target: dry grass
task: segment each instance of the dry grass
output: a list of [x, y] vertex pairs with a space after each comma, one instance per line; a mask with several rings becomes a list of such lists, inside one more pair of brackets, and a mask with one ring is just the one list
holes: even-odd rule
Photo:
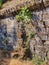
[[0, 65], [34, 65], [30, 62], [32, 61], [20, 61], [20, 59], [2, 59], [0, 63]]
[[19, 59], [15, 60], [16, 59], [12, 59], [9, 65], [32, 65], [30, 61], [20, 61]]

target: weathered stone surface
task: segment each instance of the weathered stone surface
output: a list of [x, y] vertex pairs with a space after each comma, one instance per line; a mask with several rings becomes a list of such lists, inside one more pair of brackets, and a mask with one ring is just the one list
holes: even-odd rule
[[49, 5], [48, 1], [49, 3], [49, 0], [42, 0], [44, 1], [44, 5], [47, 6]]
[[42, 2], [42, 0], [35, 0], [36, 5], [37, 4]]
[[[18, 3], [16, 4], [16, 0], [12, 0], [12, 1], [10, 1], [10, 3], [8, 2], [6, 4], [3, 5], [3, 9], [0, 10], [0, 15], [5, 15], [5, 16], [8, 16], [9, 15], [10, 17], [6, 17], [6, 18], [0, 20], [0, 22], [1, 24], [0, 24], [0, 41], [1, 43], [0, 43], [0, 46], [1, 46], [1, 44], [3, 44], [2, 46], [4, 46], [2, 48], [6, 46], [6, 44], [5, 45], [3, 40], [4, 38], [8, 38], [8, 44], [7, 47], [9, 48], [9, 46], [12, 46], [12, 47], [10, 47], [10, 48], [13, 48], [15, 51], [18, 51], [18, 53], [17, 52], [16, 53], [14, 52], [12, 53], [14, 55], [14, 54], [18, 54], [21, 55], [21, 57], [23, 57], [25, 53], [26, 49], [23, 48], [26, 48], [27, 46], [26, 46], [26, 42], [28, 44], [29, 48], [31, 50], [32, 54], [35, 54], [36, 55], [36, 54], [42, 57], [42, 58], [45, 58], [46, 57], [46, 54], [48, 51], [49, 50], [49, 8], [46, 8], [45, 9], [43, 8], [43, 10], [40, 10], [38, 9], [38, 10], [35, 10], [33, 11], [32, 21], [31, 22], [29, 22], [29, 24], [25, 24], [24, 21], [17, 21], [14, 16], [12, 17], [12, 16], [10, 16], [15, 11], [15, 12], [20, 9], [20, 8], [24, 6], [27, 6], [27, 7], [33, 6], [34, 7], [33, 5], [35, 4], [39, 6], [40, 5], [42, 7], [43, 5], [42, 6], [40, 4], [41, 4], [41, 0], [38, 1], [38, 0], [36, 0], [34, 1], [34, 0], [31, 1], [31, 0], [26, 0], [24, 1], [23, 0], [21, 2], [22, 5], [20, 6], [20, 3], [19, 0], [18, 0]], [[31, 31], [31, 32], [35, 34], [31, 39], [29, 36]], [[45, 5], [47, 1], [46, 0], [43, 0]], [[49, 53], [47, 55], [49, 59], [49, 56], [48, 55]], [[12, 5], [9, 4], [13, 3]], [[5, 5], [7, 5], [5, 8]], [[40, 3], [39, 5], [37, 4]], [[25, 3], [27, 3], [26, 5]], [[19, 5], [16, 5], [19, 4]], [[11, 10], [9, 11], [9, 10]], [[9, 15], [9, 14], [11, 14]], [[46, 1], [46, 2], [45, 1]], [[49, 1], [48, 1], [49, 2]], [[14, 2], [14, 3], [13, 2]], [[25, 2], [25, 3], [24, 2]], [[24, 4], [23, 4], [24, 3]], [[8, 5], [9, 5], [9, 6]], [[47, 6], [47, 5], [46, 5]], [[36, 8], [36, 7], [35, 7]], [[19, 50], [19, 51], [18, 50]]]
[[49, 33], [48, 35], [48, 41], [49, 39]]
[[34, 48], [36, 44], [36, 43], [35, 39], [31, 39], [30, 42], [30, 49], [33, 54], [34, 54], [35, 51]]
[[42, 45], [42, 41], [38, 35], [35, 35], [36, 46], [37, 45]]
[[40, 28], [44, 28], [43, 22], [40, 22], [39, 20], [38, 25]]
[[47, 27], [46, 30], [47, 34], [49, 34], [49, 27]]
[[[42, 5], [45, 6], [45, 7], [49, 6], [49, 1], [44, 0], [43, 2], [41, 1], [43, 0], [38, 0], [40, 1], [36, 0], [35, 1], [33, 0], [24, 0], [26, 1], [22, 0], [14, 0], [10, 1], [3, 5], [3, 9], [0, 10], [0, 15], [7, 15], [5, 16], [10, 15], [10, 13], [14, 12], [21, 9], [21, 8], [25, 6], [30, 7], [34, 6], [33, 7], [33, 9], [36, 8], [38, 8], [42, 6]], [[38, 3], [42, 3], [41, 5]], [[36, 7], [35, 5], [36, 3]], [[13, 4], [12, 5], [12, 3], [13, 3]], [[45, 5], [43, 5], [43, 4], [44, 4]]]
[[49, 52], [48, 50], [47, 57], [49, 60]]
[[[3, 37], [3, 39], [1, 40], [1, 37], [0, 39], [2, 44], [2, 47], [6, 47], [4, 45], [6, 45], [4, 41], [4, 38], [7, 38], [8, 39], [8, 46], [7, 46], [8, 47], [8, 46], [12, 46], [15, 49], [15, 47], [19, 45], [20, 42], [22, 44], [21, 42], [22, 42], [22, 40], [21, 41], [17, 39], [18, 38], [21, 39], [21, 35], [22, 33], [20, 28], [21, 28], [20, 24], [18, 24], [18, 23], [14, 17], [8, 17], [8, 18], [3, 19], [0, 22], [1, 23], [1, 26], [3, 28], [0, 34], [2, 33], [2, 35], [0, 37], [2, 36]], [[19, 42], [17, 43], [17, 41]], [[3, 42], [3, 43], [2, 42]], [[1, 44], [0, 44], [1, 45]]]
[[43, 40], [48, 40], [48, 36], [45, 34], [39, 34], [39, 37]]
[[46, 41], [44, 44], [45, 48], [47, 52], [45, 53], [49, 52], [49, 41]]
[[43, 22], [44, 20], [47, 25], [48, 27], [49, 15], [49, 8], [46, 8], [43, 12]]

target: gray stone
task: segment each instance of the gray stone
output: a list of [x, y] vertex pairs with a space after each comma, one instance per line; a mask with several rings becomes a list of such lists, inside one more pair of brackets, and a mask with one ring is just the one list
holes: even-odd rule
[[41, 3], [42, 0], [35, 0], [35, 2], [36, 4]]
[[43, 26], [41, 29], [41, 34], [47, 34], [46, 31], [46, 30]]
[[39, 34], [39, 35], [41, 39], [42, 40], [46, 40], [44, 41], [48, 40], [48, 39], [47, 35], [43, 34]]
[[48, 4], [49, 0], [43, 0], [45, 6], [49, 6], [49, 2]]
[[48, 35], [48, 41], [49, 39], [49, 33]]
[[49, 50], [49, 41], [47, 41], [44, 43], [46, 50]]
[[44, 46], [37, 45], [35, 48], [35, 54], [39, 56], [43, 59], [44, 59], [46, 55], [46, 51], [44, 47]]
[[38, 35], [35, 35], [35, 40], [37, 45], [42, 45], [42, 41]]
[[35, 48], [35, 54], [39, 54], [41, 52], [42, 46], [38, 45], [36, 45]]
[[46, 27], [46, 31], [48, 35], [49, 33], [49, 27]]
[[42, 20], [42, 10], [37, 10], [33, 12], [33, 20], [39, 22]]
[[49, 20], [47, 21], [45, 21], [46, 28], [47, 27], [49, 27]]
[[49, 45], [49, 41], [47, 41], [43, 44]]
[[41, 27], [44, 28], [43, 22], [38, 22], [38, 25], [41, 29]]
[[31, 39], [30, 42], [30, 49], [33, 54], [34, 52], [34, 48], [36, 44], [36, 43], [35, 39]]
[[48, 50], [47, 57], [49, 60], [49, 52]]
[[[43, 12], [43, 21], [45, 21], [46, 25], [48, 25], [49, 26], [49, 25], [48, 25], [49, 24], [49, 8], [46, 8], [46, 10], [44, 10], [44, 12]], [[48, 23], [48, 24], [47, 23]]]

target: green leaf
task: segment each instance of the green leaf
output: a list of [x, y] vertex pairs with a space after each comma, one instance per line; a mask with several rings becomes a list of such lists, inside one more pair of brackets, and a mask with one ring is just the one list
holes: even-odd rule
[[29, 23], [32, 17], [32, 11], [31, 13], [27, 7], [23, 7], [19, 13], [20, 14], [16, 15], [16, 19], [19, 20], [24, 20], [26, 22], [24, 23]]
[[30, 38], [34, 37], [35, 33], [34, 32], [30, 32]]
[[2, 7], [2, 0], [0, 0], [0, 10]]

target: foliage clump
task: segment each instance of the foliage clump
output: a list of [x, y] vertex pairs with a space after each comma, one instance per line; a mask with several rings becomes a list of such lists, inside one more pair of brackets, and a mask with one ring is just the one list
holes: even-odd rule
[[33, 38], [35, 34], [34, 32], [30, 32], [30, 38]]
[[2, 0], [0, 0], [0, 10], [2, 7]]
[[46, 62], [46, 60], [42, 60], [38, 55], [37, 57], [33, 57], [32, 61], [34, 64], [35, 65], [46, 65], [47, 60]]
[[32, 12], [30, 11], [29, 10], [27, 7], [23, 7], [22, 9], [21, 7], [21, 10], [17, 16], [16, 14], [16, 18], [19, 22], [19, 20], [24, 20], [26, 22], [24, 23], [29, 23], [32, 17]]

